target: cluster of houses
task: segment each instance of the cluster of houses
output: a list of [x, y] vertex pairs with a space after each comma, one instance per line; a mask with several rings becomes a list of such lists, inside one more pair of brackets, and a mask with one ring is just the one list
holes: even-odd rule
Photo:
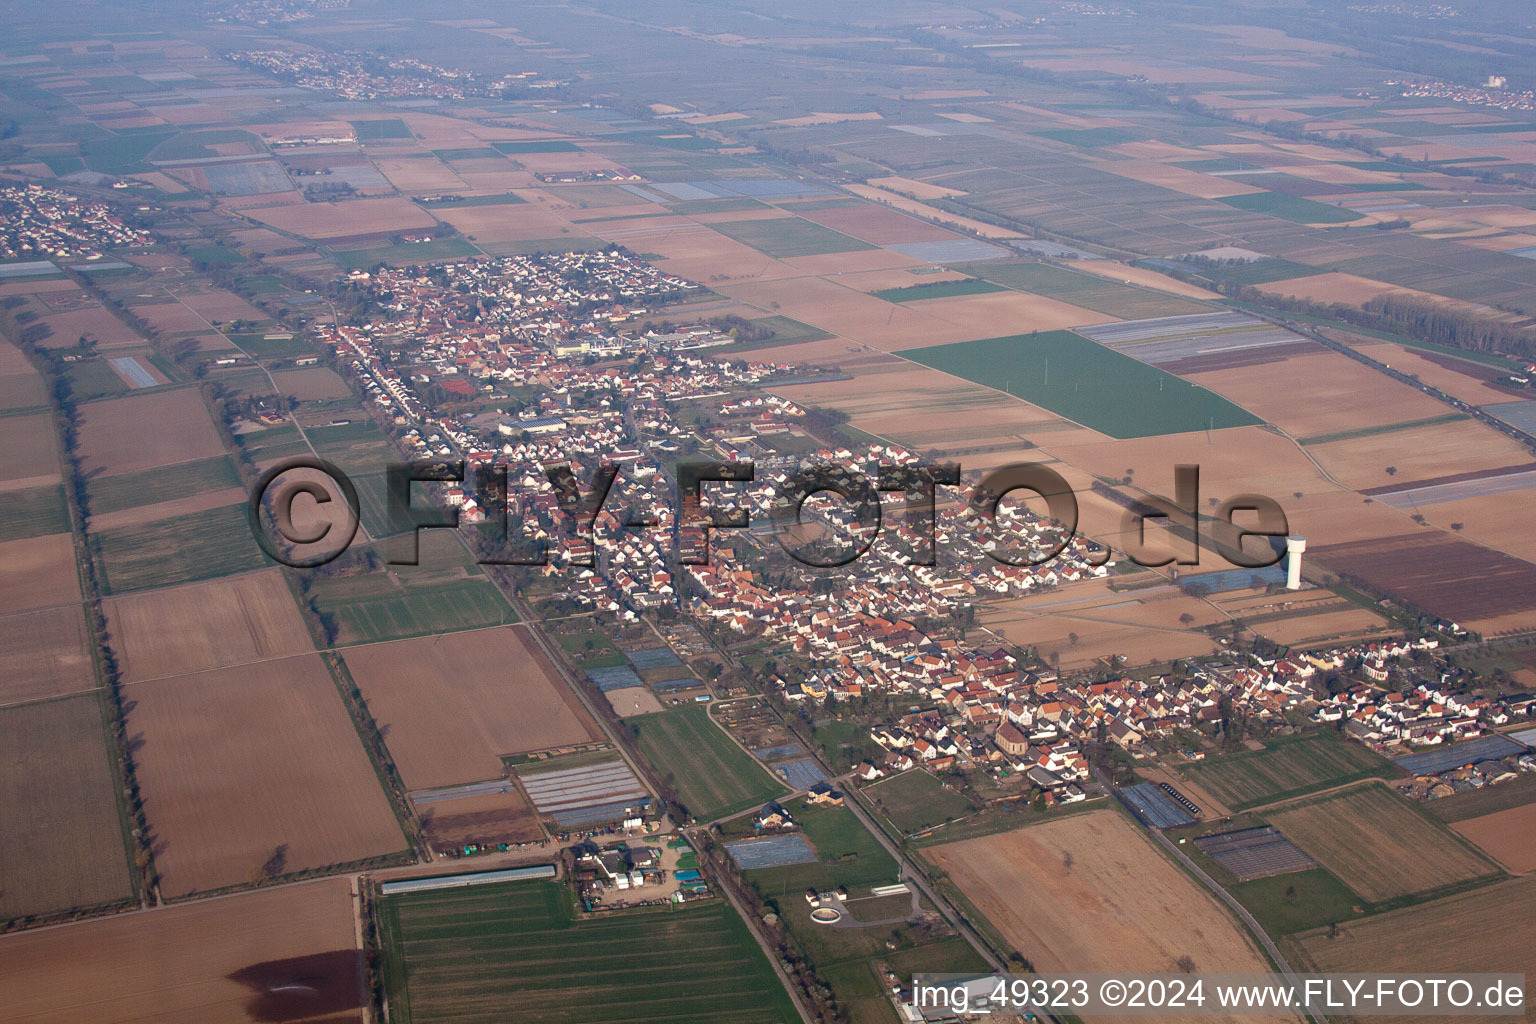
[[[568, 599], [630, 620], [658, 605], [678, 606], [736, 633], [777, 639], [810, 670], [770, 680], [788, 702], [840, 702], [882, 691], [930, 708], [873, 730], [885, 756], [859, 768], [867, 778], [912, 767], [979, 767], [996, 775], [1023, 775], [1053, 803], [1083, 799], [1087, 741], [1107, 741], [1136, 753], [1148, 739], [1217, 724], [1225, 701], [1248, 718], [1278, 724], [1297, 710], [1343, 727], [1366, 742], [1423, 744], [1478, 735], [1523, 710], [1480, 698], [1457, 698], [1426, 687], [1400, 695], [1384, 690], [1399, 660], [1438, 641], [1385, 641], [1276, 659], [1234, 654], [1231, 661], [1195, 666], [1177, 678], [1076, 680], [1022, 668], [1006, 648], [967, 644], [956, 630], [977, 600], [1036, 592], [1109, 573], [1100, 548], [1019, 506], [1004, 504], [991, 523], [965, 504], [938, 507], [929, 532], [920, 517], [888, 523], [864, 554], [832, 575], [806, 573], [774, 552], [771, 523], [802, 467], [830, 463], [876, 480], [882, 469], [916, 465], [917, 454], [889, 442], [788, 454], [760, 446], [778, 431], [799, 432], [804, 410], [761, 389], [789, 367], [709, 359], [674, 344], [693, 336], [669, 327], [661, 345], [654, 330], [623, 330], [647, 312], [635, 302], [657, 303], [693, 287], [620, 251], [463, 262], [439, 268], [353, 275], [385, 316], [366, 325], [319, 329], [345, 355], [376, 399], [395, 408], [419, 454], [507, 464], [516, 530], [552, 550], [546, 573], [561, 575]], [[680, 510], [666, 466], [680, 452], [754, 461], [753, 481], [721, 485]], [[537, 394], [519, 412], [457, 416], [430, 409], [414, 389], [446, 381], [467, 397], [506, 381]], [[579, 481], [603, 464], [620, 470], [608, 500], [588, 517], [569, 515], [547, 473], [568, 467]], [[674, 546], [693, 536], [695, 515], [746, 512], [748, 530], [719, 530], [686, 553], [729, 550], [729, 557], [673, 559]], [[807, 503], [802, 514], [829, 534], [860, 535], [849, 503]], [[1362, 679], [1359, 685], [1329, 697], [1316, 681], [1342, 669]], [[473, 518], [479, 510], [471, 489], [450, 489], [449, 500]], [[678, 420], [684, 405], [711, 415], [716, 426]], [[1057, 550], [1039, 565], [1009, 565]]]
[[0, 260], [37, 259], [52, 257], [89, 260], [99, 259], [107, 250], [151, 245], [154, 239], [148, 232], [127, 226], [108, 204], [85, 200], [58, 189], [35, 184], [0, 187]]
[[[662, 538], [648, 539], [622, 525], [635, 517], [604, 511], [591, 537], [565, 528], [546, 470], [563, 464], [583, 479], [601, 464], [622, 466], [624, 499], [666, 526], [672, 501], [670, 483], [659, 471], [659, 462], [675, 452], [700, 450], [710, 442], [677, 423], [672, 411], [680, 401], [723, 399], [797, 370], [775, 362], [711, 359], [694, 351], [723, 336], [712, 327], [674, 328], [664, 332], [638, 327], [649, 306], [683, 296], [697, 287], [620, 251], [536, 255], [454, 263], [423, 270], [389, 270], [349, 275], [383, 314], [360, 324], [319, 325], [315, 337], [333, 348], [366, 393], [402, 427], [404, 444], [420, 459], [462, 457], [472, 462], [507, 466], [520, 529], [527, 538], [556, 543], [558, 564], [588, 564], [595, 546], [607, 548], [607, 565], [630, 566], [610, 580], [612, 593], [631, 611], [673, 598], [665, 580], [653, 586], [667, 561]], [[421, 398], [428, 384], [466, 402], [507, 387], [536, 393], [514, 415], [503, 412], [443, 412]], [[470, 489], [457, 488], [448, 497], [470, 522], [485, 515]], [[618, 606], [587, 573], [573, 583], [589, 603]], [[786, 418], [803, 416], [802, 410], [775, 399], [774, 414]], [[610, 361], [622, 355], [634, 358], [628, 366]]]
[[[490, 78], [467, 71], [435, 65], [413, 58], [387, 58], [357, 51], [295, 50], [243, 50], [228, 53], [229, 59], [292, 81], [301, 88], [330, 93], [352, 100], [419, 98], [460, 99], [469, 96], [497, 96], [514, 85], [530, 88], [551, 88], [561, 83], [528, 71]], [[280, 20], [312, 16], [307, 9], [260, 1], [239, 6], [245, 8], [239, 20], [257, 20], [258, 15]]]
[[1418, 776], [1397, 785], [1398, 791], [1408, 798], [1423, 801], [1439, 799], [1460, 793], [1512, 782], [1525, 773], [1536, 773], [1536, 753], [1528, 753], [1459, 767], [1443, 772]]
[[1398, 89], [1403, 97], [1433, 99], [1493, 108], [1508, 111], [1527, 111], [1536, 110], [1536, 92], [1512, 90], [1499, 86], [1486, 85], [1471, 87], [1435, 80], [1417, 80], [1389, 79], [1384, 84]]
[[[1082, 799], [1076, 785], [1087, 777], [1080, 745], [1088, 740], [1115, 743], [1134, 755], [1151, 739], [1220, 723], [1223, 701], [1250, 719], [1280, 725], [1287, 711], [1300, 711], [1319, 723], [1342, 723], [1345, 733], [1388, 755], [1483, 736], [1502, 726], [1527, 720], [1536, 709], [1536, 696], [1486, 697], [1424, 682], [1409, 690], [1390, 692], [1363, 680], [1331, 696], [1314, 684], [1320, 673], [1347, 669], [1351, 673], [1439, 645], [1431, 636], [1412, 641], [1385, 641], [1279, 658], [1245, 655], [1242, 659], [1191, 666], [1182, 678], [1089, 680], [1019, 669], [1006, 651], [959, 653], [952, 662], [965, 670], [901, 691], [932, 705], [870, 730], [873, 739], [887, 751], [883, 759], [862, 764], [855, 771], [866, 780], [920, 766], [936, 771], [951, 767], [983, 768], [995, 777], [1022, 773], [1053, 802]], [[1525, 765], [1512, 757], [1511, 763], [1493, 762], [1418, 781], [1425, 792], [1441, 785], [1462, 789], [1504, 779]], [[847, 696], [831, 685], [787, 684], [784, 695], [791, 700]]]
[[236, 0], [226, 6], [215, 20], [220, 21], [232, 21], [250, 24], [285, 24], [312, 18], [320, 11], [344, 10], [350, 7], [351, 0]]
[[660, 882], [661, 862], [659, 850], [639, 845], [605, 848], [588, 841], [573, 849], [577, 870], [576, 879], [582, 886], [597, 891], [605, 888], [627, 890]]
[[[787, 832], [797, 830], [799, 825], [790, 812], [779, 801], [772, 801], [763, 806], [754, 820], [754, 828], [760, 832]], [[826, 781], [815, 783], [804, 795], [805, 800], [809, 805], [836, 807], [843, 806], [846, 798], [841, 791], [833, 787]]]
[[1529, 695], [1496, 697], [1456, 691], [1444, 681], [1420, 679], [1401, 689], [1385, 688], [1401, 672], [1400, 659], [1412, 650], [1431, 650], [1439, 643], [1430, 637], [1412, 641], [1384, 641], [1355, 648], [1309, 655], [1310, 662], [1333, 670], [1357, 663], [1357, 672], [1368, 680], [1332, 695], [1322, 696], [1312, 716], [1318, 722], [1341, 723], [1346, 733], [1384, 752], [1440, 745], [1478, 738], [1503, 726], [1527, 720], [1536, 708], [1536, 697]]

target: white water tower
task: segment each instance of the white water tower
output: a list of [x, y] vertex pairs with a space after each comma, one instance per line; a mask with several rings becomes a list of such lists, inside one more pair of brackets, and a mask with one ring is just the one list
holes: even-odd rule
[[1286, 539], [1287, 555], [1287, 589], [1292, 590], [1301, 589], [1301, 559], [1306, 547], [1306, 538], [1299, 536], [1291, 536]]

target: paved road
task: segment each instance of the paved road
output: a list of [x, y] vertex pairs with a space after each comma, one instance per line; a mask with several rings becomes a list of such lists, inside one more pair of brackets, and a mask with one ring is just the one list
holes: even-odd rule
[[[572, 678], [560, 651], [545, 638], [531, 609], [507, 588], [493, 579], [494, 583], [527, 624], [527, 629], [541, 650], [607, 737], [610, 743], [654, 797], [658, 790], [644, 766], [631, 756], [625, 746], [612, 733], [604, 716], [600, 714], [580, 684]], [[776, 953], [760, 932], [756, 919], [740, 901], [729, 885], [721, 883], [711, 887], [727, 898], [743, 920], [784, 986], [804, 1024], [813, 1024], [814, 1019], [803, 1002], [802, 993], [784, 969]]]
[[[1298, 984], [1295, 974], [1277, 947], [1253, 916], [1227, 891], [1198, 866], [1158, 829], [1147, 827], [1146, 831], [1227, 906], [1234, 912], [1265, 950], [1282, 975], [1293, 984]], [[1094, 774], [1107, 791], [1111, 793], [1139, 820], [1129, 804], [1112, 783], [1098, 771]], [[1317, 1024], [1326, 1024], [1326, 1017], [1319, 1012], [1309, 1009], [1308, 1016]]]
[[855, 798], [850, 796], [844, 803], [877, 840], [898, 863], [902, 879], [912, 885], [938, 909], [941, 914], [976, 950], [994, 971], [1004, 971], [1008, 969], [973, 928], [955, 909], [948, 900], [933, 890], [926, 877], [903, 851], [890, 841]]

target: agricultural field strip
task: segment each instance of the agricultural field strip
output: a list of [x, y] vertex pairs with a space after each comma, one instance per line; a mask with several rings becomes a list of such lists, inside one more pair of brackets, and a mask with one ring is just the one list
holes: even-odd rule
[[1083, 336], [1076, 331], [1058, 330], [951, 343], [893, 352], [900, 358], [1026, 401], [1062, 417], [1120, 440], [1262, 424], [1261, 419], [1215, 392]]
[[1151, 364], [1175, 362], [1189, 357], [1251, 350], [1300, 343], [1305, 339], [1262, 321], [1234, 312], [1189, 315], [1079, 327], [1075, 329], [1078, 334]]
[[1431, 505], [1525, 490], [1536, 487], [1536, 470], [1528, 471], [1391, 492], [1377, 496], [1376, 500], [1393, 507], [1406, 510]]
[[1110, 346], [1165, 339], [1173, 337], [1267, 326], [1265, 322], [1241, 313], [1228, 311], [1144, 319], [1097, 325], [1077, 331], [1091, 339]]
[[1364, 899], [1379, 901], [1430, 891], [1452, 884], [1500, 874], [1498, 866], [1441, 824], [1382, 784], [1365, 784], [1295, 801], [1266, 812], [1267, 817], [1290, 841]]
[[[569, 1022], [606, 1022], [617, 1018], [683, 1021], [794, 1021], [792, 1005], [742, 922], [720, 900], [660, 913], [654, 911], [578, 919], [569, 905], [569, 893], [552, 883], [512, 882], [471, 893], [456, 891], [395, 897], [384, 902], [385, 976], [391, 983], [391, 1006], [401, 1024], [416, 1020], [500, 1021], [508, 998], [514, 998], [529, 1020], [553, 1014]], [[570, 992], [569, 967], [579, 962], [583, 983], [579, 992]]]
[[540, 813], [553, 813], [563, 810], [605, 804], [649, 795], [627, 764], [617, 761], [611, 764], [597, 765], [528, 775], [519, 771], [519, 780]]
[[408, 795], [414, 803], [424, 804], [489, 795], [499, 795], [512, 789], [512, 782], [502, 779], [412, 792]]
[[758, 760], [752, 757], [721, 729], [704, 708], [685, 707], [635, 720], [639, 726], [642, 755], [663, 775], [672, 770], [685, 803], [701, 820], [741, 810], [784, 793], [783, 782]]
[[1395, 775], [1391, 765], [1361, 746], [1340, 741], [1304, 739], [1279, 744], [1262, 751], [1236, 754], [1185, 765], [1182, 769], [1215, 798], [1235, 810], [1243, 810], [1323, 788], [1341, 785], [1367, 778]]
[[724, 843], [725, 848], [743, 871], [762, 868], [780, 867], [818, 862], [817, 854], [803, 834], [796, 834], [739, 840]]
[[1271, 826], [1239, 832], [1209, 836], [1194, 841], [1196, 846], [1241, 881], [1270, 875], [1310, 869], [1316, 867], [1316, 862]]

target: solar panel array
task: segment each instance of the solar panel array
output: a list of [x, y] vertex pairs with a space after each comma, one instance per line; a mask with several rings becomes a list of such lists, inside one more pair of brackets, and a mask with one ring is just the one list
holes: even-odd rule
[[700, 686], [700, 680], [690, 675], [685, 675], [678, 678], [655, 681], [649, 684], [652, 690], [661, 693]]
[[727, 842], [724, 846], [741, 869], [745, 870], [776, 867], [816, 862], [817, 856], [807, 840], [801, 833]]
[[632, 814], [649, 803], [648, 793], [627, 765], [619, 760], [600, 764], [528, 774], [526, 769], [519, 770], [519, 779], [538, 812], [551, 817], [564, 828], [611, 820]]
[[752, 751], [754, 755], [765, 762], [805, 754], [805, 748], [797, 742], [786, 744], [756, 749]]
[[1197, 819], [1154, 784], [1142, 783], [1122, 788], [1121, 792], [1142, 819], [1155, 828], [1166, 829], [1191, 824]]
[[811, 758], [803, 758], [772, 765], [773, 770], [784, 778], [790, 787], [797, 790], [810, 788], [821, 782], [825, 781], [827, 777], [815, 760]]
[[1392, 763], [1413, 775], [1432, 775], [1489, 760], [1494, 760], [1523, 753], [1528, 749], [1525, 745], [1505, 736], [1494, 734], [1423, 753], [1394, 758]]
[[670, 667], [681, 665], [681, 661], [670, 648], [661, 647], [628, 652], [627, 656], [632, 665], [639, 670], [643, 670]]
[[643, 686], [643, 682], [630, 665], [623, 665], [603, 668], [589, 669], [585, 672], [587, 679], [604, 692], [621, 688]]
[[1270, 825], [1203, 837], [1195, 841], [1195, 845], [1241, 881], [1310, 869], [1317, 865], [1314, 861]]

